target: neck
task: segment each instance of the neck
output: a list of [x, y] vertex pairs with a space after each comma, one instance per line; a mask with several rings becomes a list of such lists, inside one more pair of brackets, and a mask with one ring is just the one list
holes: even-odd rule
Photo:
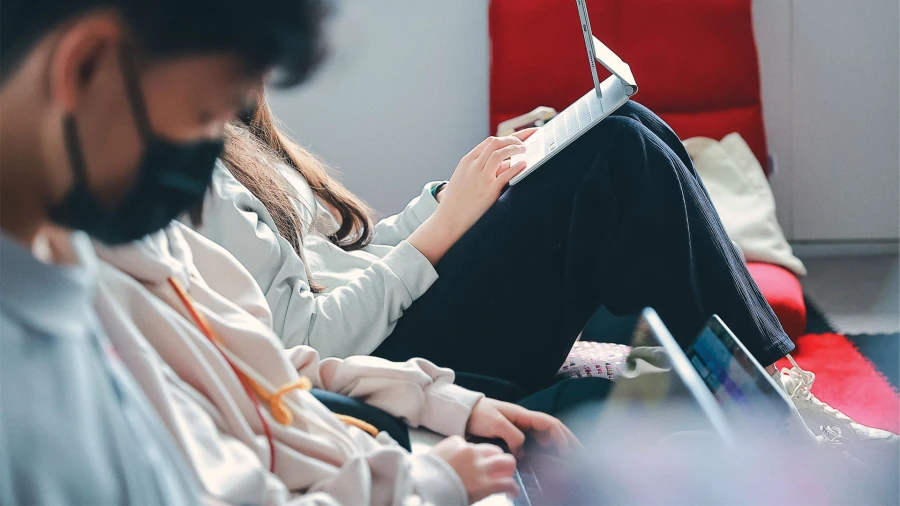
[[25, 138], [22, 132], [24, 128], [16, 129], [18, 122], [4, 110], [4, 120], [0, 126], [0, 143], [4, 147], [0, 152], [0, 226], [3, 232], [29, 248], [33, 246], [41, 228], [49, 222], [46, 195], [41, 183], [44, 175], [40, 160], [35, 157], [34, 151], [28, 148], [33, 145], [33, 140]]
[[0, 228], [6, 234], [30, 249], [34, 247], [35, 242], [42, 227], [48, 224], [48, 221], [44, 219], [35, 219], [35, 215], [28, 215], [16, 213], [6, 205], [12, 200], [4, 191], [0, 197], [3, 201], [0, 207]]

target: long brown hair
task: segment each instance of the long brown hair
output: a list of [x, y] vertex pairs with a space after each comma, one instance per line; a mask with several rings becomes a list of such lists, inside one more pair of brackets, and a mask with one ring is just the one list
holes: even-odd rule
[[[248, 160], [246, 156], [260, 153], [259, 143], [279, 160], [298, 172], [307, 182], [316, 196], [324, 201], [337, 211], [340, 228], [328, 239], [345, 250], [356, 250], [365, 246], [372, 240], [373, 228], [371, 210], [364, 202], [331, 176], [325, 164], [286, 134], [268, 106], [264, 93], [260, 93], [255, 111], [242, 122], [255, 141], [252, 145], [244, 136], [228, 135], [223, 159], [230, 165], [235, 176], [263, 203], [274, 219], [277, 213], [276, 225], [281, 235], [288, 239], [299, 253], [300, 218], [294, 207], [290, 205], [293, 192], [284, 188], [276, 189], [262, 187], [277, 182], [283, 186], [289, 184], [279, 174], [275, 165], [255, 163]], [[294, 236], [298, 239], [297, 244], [293, 240]]]
[[[338, 212], [340, 228], [327, 239], [345, 250], [361, 249], [372, 240], [373, 226], [370, 209], [365, 203], [328, 174], [328, 169], [321, 161], [280, 130], [278, 123], [261, 92], [255, 111], [243, 120], [230, 123], [226, 126], [225, 137], [226, 141], [222, 159], [234, 177], [263, 204], [275, 223], [279, 235], [286, 239], [298, 255], [302, 255], [302, 219], [295, 205], [303, 205], [295, 195], [289, 183], [278, 170], [278, 165], [283, 162], [298, 172], [307, 182], [316, 196], [322, 199]], [[313, 292], [321, 292], [324, 288], [315, 283], [307, 266], [307, 275]]]

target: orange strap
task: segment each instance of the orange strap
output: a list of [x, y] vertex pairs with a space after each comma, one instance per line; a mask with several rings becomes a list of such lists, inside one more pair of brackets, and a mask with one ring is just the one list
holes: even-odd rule
[[[310, 390], [312, 387], [311, 381], [306, 377], [300, 377], [296, 382], [285, 385], [275, 392], [271, 394], [267, 392], [258, 384], [248, 378], [250, 385], [256, 392], [259, 396], [269, 403], [274, 418], [280, 423], [284, 425], [292, 424], [293, 418], [293, 413], [282, 403], [282, 396], [291, 391], [296, 389], [305, 390]], [[336, 418], [346, 424], [357, 427], [374, 437], [378, 435], [379, 431], [375, 426], [354, 417], [335, 413]]]
[[310, 390], [312, 385], [309, 379], [305, 377], [301, 377], [295, 382], [285, 385], [275, 392], [271, 394], [254, 381], [248, 378], [247, 380], [253, 390], [263, 399], [269, 403], [272, 414], [276, 421], [283, 425], [290, 425], [293, 421], [293, 413], [282, 403], [282, 396], [291, 391], [296, 389], [305, 390]]
[[216, 348], [238, 378], [251, 401], [263, 427], [264, 433], [269, 446], [270, 453], [269, 470], [274, 473], [276, 459], [274, 441], [270, 426], [262, 414], [258, 401], [251, 390], [245, 376], [228, 358], [221, 348], [222, 344], [221, 338], [217, 335], [203, 315], [196, 310], [190, 297], [178, 281], [173, 277], [169, 277], [168, 281], [190, 314], [198, 328], [204, 335]]
[[348, 425], [354, 426], [366, 432], [373, 437], [375, 437], [379, 434], [379, 430], [375, 426], [357, 418], [348, 415], [334, 414], [339, 420]]
[[[264, 388], [233, 365], [227, 360], [243, 384], [250, 387], [257, 395], [268, 403], [273, 416], [277, 422], [283, 425], [290, 425], [293, 420], [293, 413], [284, 405], [282, 397], [289, 392], [295, 390], [309, 390], [313, 387], [311, 381], [306, 377], [301, 377], [296, 381], [283, 386], [273, 393], [268, 392]], [[224, 344], [203, 315], [195, 309], [191, 301], [190, 297], [178, 281], [170, 277], [169, 282], [191, 315], [198, 327], [217, 348], [221, 353], [221, 348]], [[350, 416], [336, 414], [337, 418], [346, 424], [356, 426], [374, 437], [378, 435], [379, 430], [371, 424]]]

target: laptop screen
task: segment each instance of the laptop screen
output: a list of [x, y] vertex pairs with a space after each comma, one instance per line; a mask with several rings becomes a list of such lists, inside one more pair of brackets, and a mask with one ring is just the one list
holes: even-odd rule
[[742, 409], [751, 408], [753, 398], [763, 395], [759, 377], [754, 366], [744, 354], [734, 352], [739, 351], [729, 336], [717, 336], [708, 326], [701, 333], [688, 354], [690, 360], [720, 404], [727, 410], [738, 408]]
[[632, 337], [629, 357], [617, 377], [615, 384], [605, 402], [600, 423], [606, 427], [627, 427], [632, 434], [642, 433], [646, 441], [659, 441], [676, 432], [687, 431], [714, 432], [731, 445], [732, 435], [723, 410], [655, 311], [647, 307], [643, 312]]
[[785, 398], [768, 374], [746, 351], [729, 330], [716, 319], [707, 326], [688, 349], [686, 353], [692, 364], [727, 415], [734, 421], [735, 415], [759, 417], [768, 410], [787, 415], [788, 406]]

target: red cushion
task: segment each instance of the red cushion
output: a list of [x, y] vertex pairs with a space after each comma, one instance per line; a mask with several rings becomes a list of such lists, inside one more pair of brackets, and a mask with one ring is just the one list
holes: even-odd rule
[[762, 293], [771, 306], [789, 337], [793, 340], [802, 334], [806, 325], [806, 307], [804, 302], [802, 288], [798, 279], [793, 273], [779, 266], [770, 264], [749, 262], [747, 267]]
[[[751, 0], [587, 0], [594, 34], [630, 64], [640, 89], [636, 99], [656, 112], [671, 125], [681, 138], [704, 136], [718, 139], [736, 130], [744, 137], [765, 168], [767, 153], [762, 116], [757, 52], [752, 29]], [[490, 24], [492, 65], [490, 91], [492, 132], [500, 121], [526, 113], [542, 104], [562, 110], [592, 86], [575, 2], [568, 0], [493, 0], [490, 4]]]

